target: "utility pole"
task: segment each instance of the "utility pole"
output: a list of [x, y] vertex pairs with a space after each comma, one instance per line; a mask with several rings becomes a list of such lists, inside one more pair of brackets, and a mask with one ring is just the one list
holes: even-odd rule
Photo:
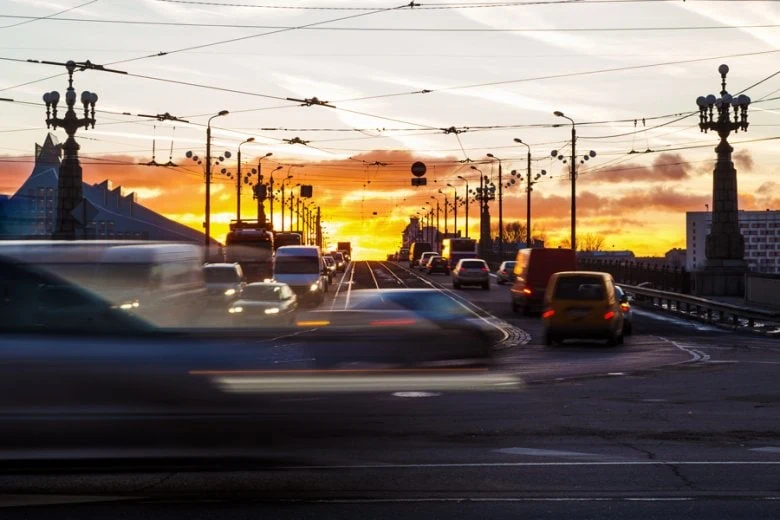
[[[241, 170], [242, 163], [241, 154], [241, 146], [244, 144], [254, 142], [255, 138], [254, 137], [250, 137], [243, 141], [238, 145], [237, 160], [237, 166], [236, 189], [237, 190], [236, 217], [237, 222], [241, 223], [241, 185], [242, 181]], [[259, 180], [262, 178], [258, 172]], [[260, 165], [258, 162], [258, 171]]]
[[205, 235], [204, 239], [208, 259], [210, 248], [210, 217], [211, 175], [211, 122], [214, 118], [224, 116], [230, 113], [226, 110], [222, 110], [215, 115], [210, 117], [207, 122], [206, 151], [206, 170], [205, 179], [206, 183], [205, 198], [205, 223], [204, 221]]
[[317, 207], [316, 218], [316, 245], [322, 248], [322, 239], [321, 218], [321, 212], [320, 207]]

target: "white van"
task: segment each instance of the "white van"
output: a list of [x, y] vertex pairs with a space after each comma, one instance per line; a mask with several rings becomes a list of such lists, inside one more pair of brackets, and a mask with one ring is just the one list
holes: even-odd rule
[[326, 274], [320, 248], [316, 246], [281, 246], [275, 251], [273, 266], [273, 280], [280, 283], [284, 283], [291, 287], [298, 297], [299, 302], [306, 302], [318, 305], [324, 301], [324, 296], [327, 289]]
[[117, 307], [137, 315], [158, 326], [189, 326], [196, 323], [205, 306], [207, 292], [203, 274], [202, 249], [194, 244], [116, 241], [0, 241], [0, 256], [36, 266], [92, 291], [112, 302]]

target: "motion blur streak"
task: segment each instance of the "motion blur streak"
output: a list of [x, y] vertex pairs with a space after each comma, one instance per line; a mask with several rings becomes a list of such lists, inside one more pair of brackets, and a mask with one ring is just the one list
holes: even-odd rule
[[257, 393], [283, 393], [362, 392], [436, 391], [516, 391], [523, 387], [522, 380], [511, 375], [486, 373], [482, 374], [436, 376], [432, 375], [420, 376], [401, 375], [373, 376], [340, 375], [332, 376], [325, 375], [317, 376], [311, 375], [302, 377], [254, 376], [217, 376], [210, 380], [225, 392], [246, 394]]

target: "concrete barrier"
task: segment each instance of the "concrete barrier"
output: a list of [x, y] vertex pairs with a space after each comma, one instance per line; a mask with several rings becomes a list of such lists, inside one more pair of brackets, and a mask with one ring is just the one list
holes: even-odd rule
[[745, 299], [747, 303], [776, 306], [780, 309], [780, 275], [765, 274], [757, 273], [747, 273], [745, 281]]

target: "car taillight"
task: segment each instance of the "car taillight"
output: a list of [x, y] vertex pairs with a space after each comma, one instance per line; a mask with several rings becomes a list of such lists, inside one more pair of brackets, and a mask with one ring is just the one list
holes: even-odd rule
[[604, 318], [606, 320], [610, 320], [614, 318], [615, 314], [613, 311], [607, 311], [609, 312], [605, 313]]
[[465, 273], [467, 270], [464, 268], [462, 268], [458, 271], [461, 273]]
[[542, 316], [544, 319], [548, 319], [554, 316], [555, 312], [553, 309], [549, 309], [545, 311], [544, 311], [542, 315]]
[[488, 272], [489, 271], [487, 267], [483, 267], [482, 266], [481, 271], [486, 272]]
[[531, 295], [532, 294], [532, 290], [529, 288], [524, 288], [522, 292], [527, 295]]
[[629, 311], [630, 307], [631, 306], [627, 303], [622, 303], [621, 306], [621, 310], [625, 312]]

